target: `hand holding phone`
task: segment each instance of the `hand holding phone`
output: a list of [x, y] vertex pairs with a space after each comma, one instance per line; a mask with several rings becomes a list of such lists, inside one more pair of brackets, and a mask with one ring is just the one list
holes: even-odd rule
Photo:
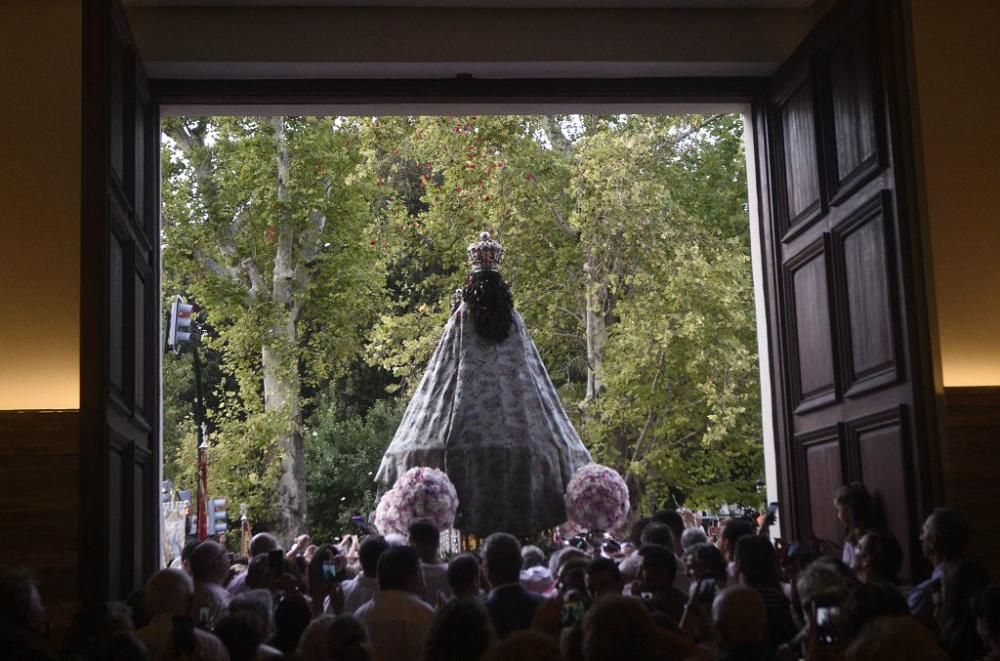
[[821, 646], [827, 647], [839, 644], [842, 636], [841, 625], [841, 612], [839, 602], [832, 600], [819, 599], [813, 601], [814, 617], [813, 621], [816, 641]]
[[198, 613], [198, 626], [201, 628], [207, 629], [211, 628], [211, 608], [207, 605], [199, 606]]

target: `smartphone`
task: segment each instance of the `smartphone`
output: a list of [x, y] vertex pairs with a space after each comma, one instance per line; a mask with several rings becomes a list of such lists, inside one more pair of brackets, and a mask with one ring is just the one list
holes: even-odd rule
[[202, 628], [210, 628], [211, 624], [211, 613], [209, 605], [204, 605], [198, 608], [198, 626]]
[[697, 596], [700, 602], [707, 604], [711, 604], [714, 600], [717, 590], [716, 579], [712, 578], [703, 578], [699, 580], [697, 588]]
[[174, 616], [172, 621], [173, 649], [175, 656], [187, 655], [189, 656], [194, 653], [195, 643], [194, 620], [188, 616]]
[[825, 646], [832, 646], [838, 644], [841, 640], [841, 613], [839, 605], [814, 603], [816, 628], [816, 639], [819, 644]]
[[766, 515], [766, 521], [768, 525], [773, 525], [777, 518], [779, 513], [779, 506], [778, 502], [770, 502]]
[[269, 569], [274, 576], [277, 577], [283, 575], [285, 566], [285, 553], [280, 549], [276, 549], [268, 552], [268, 563]]
[[322, 565], [322, 572], [324, 580], [332, 582], [337, 580], [337, 573], [338, 573], [336, 565], [334, 562], [324, 562]]
[[360, 535], [365, 536], [374, 534], [378, 534], [368, 523], [363, 516], [357, 514], [350, 517], [358, 529]]

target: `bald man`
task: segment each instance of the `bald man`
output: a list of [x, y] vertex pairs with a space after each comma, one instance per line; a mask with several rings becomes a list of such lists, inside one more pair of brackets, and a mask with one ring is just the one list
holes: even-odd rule
[[[191, 639], [186, 631], [193, 633], [193, 649], [190, 658], [202, 661], [228, 661], [229, 657], [226, 649], [216, 637], [195, 627], [189, 616], [194, 588], [192, 579], [184, 572], [174, 569], [165, 569], [154, 574], [146, 584], [144, 591], [145, 607], [151, 618], [150, 624], [137, 631], [135, 635], [148, 648], [150, 661], [158, 661], [179, 658], [179, 651], [174, 649], [178, 640]], [[183, 631], [174, 629], [174, 618], [183, 618], [190, 625]]]
[[194, 584], [194, 594], [192, 600], [191, 614], [199, 626], [209, 629], [218, 621], [223, 610], [228, 606], [231, 596], [223, 586], [228, 577], [230, 568], [228, 551], [219, 543], [209, 540], [199, 544], [191, 554], [189, 565]]
[[712, 605], [712, 614], [713, 626], [721, 653], [717, 661], [762, 661], [770, 658], [767, 643], [767, 616], [763, 599], [757, 591], [743, 586], [734, 586], [722, 590], [715, 598]]

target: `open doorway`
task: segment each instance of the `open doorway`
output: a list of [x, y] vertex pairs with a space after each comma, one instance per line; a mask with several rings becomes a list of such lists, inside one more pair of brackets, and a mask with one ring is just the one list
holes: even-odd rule
[[[352, 515], [371, 512], [376, 496], [372, 476], [450, 314], [449, 295], [464, 279], [465, 247], [485, 228], [506, 247], [505, 275], [563, 404], [596, 462], [614, 467], [629, 482], [636, 517], [666, 507], [687, 507], [714, 516], [735, 506], [754, 511], [777, 497], [759, 231], [748, 108], [735, 105], [639, 113], [600, 108], [604, 114], [574, 114], [566, 107], [544, 114], [463, 114], [351, 116], [173, 116], [162, 118], [162, 295], [168, 301], [179, 295], [198, 306], [206, 408], [207, 496], [227, 500], [233, 549], [241, 503], [246, 503], [255, 528], [327, 539], [350, 532]], [[164, 479], [188, 498], [197, 490], [198, 446], [191, 353], [164, 359]], [[164, 534], [164, 560], [180, 550], [175, 525]]]

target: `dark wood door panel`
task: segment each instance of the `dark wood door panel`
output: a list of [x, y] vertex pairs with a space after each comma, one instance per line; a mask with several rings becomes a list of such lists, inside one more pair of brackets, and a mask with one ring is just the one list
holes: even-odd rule
[[915, 524], [909, 504], [913, 497], [912, 472], [905, 469], [911, 463], [908, 449], [910, 440], [905, 433], [905, 407], [897, 407], [846, 422], [847, 443], [852, 460], [851, 479], [860, 481], [868, 486], [872, 492], [876, 506], [887, 529], [895, 535], [900, 542], [904, 552], [904, 573], [907, 578], [911, 575], [911, 562], [919, 556], [919, 549], [913, 546]]
[[862, 21], [831, 49], [826, 64], [829, 80], [829, 93], [826, 105], [830, 114], [828, 139], [831, 143], [827, 153], [827, 172], [829, 176], [832, 205], [839, 204], [885, 164], [884, 116], [881, 101], [882, 97], [881, 70], [873, 27], [870, 21]]
[[781, 210], [780, 227], [786, 241], [800, 232], [823, 213], [821, 161], [819, 156], [817, 134], [818, 129], [814, 88], [811, 70], [807, 65], [787, 91], [783, 92], [774, 102], [775, 124], [779, 131], [778, 142], [781, 158], [777, 165], [779, 174], [777, 191]]
[[854, 215], [833, 229], [831, 236], [837, 306], [837, 317], [841, 324], [840, 332], [845, 397], [856, 397], [868, 390], [898, 381], [902, 371], [898, 363], [900, 331], [897, 312], [898, 301], [893, 270], [893, 245], [889, 223], [891, 216], [889, 191], [882, 191], [857, 209]]
[[913, 213], [918, 205], [911, 151], [905, 141], [911, 135], [907, 79], [901, 67], [905, 21], [896, 3], [840, 0], [771, 80], [762, 111], [755, 114], [756, 145], [767, 157], [759, 167], [762, 196], [761, 221], [768, 312], [774, 396], [779, 492], [790, 501], [789, 535], [839, 538], [842, 532], [830, 504], [834, 491], [848, 479], [861, 478], [883, 501], [908, 552], [914, 552], [917, 522], [927, 511], [936, 438], [929, 403], [933, 401], [933, 374], [921, 236]]
[[838, 521], [833, 503], [833, 493], [844, 481], [844, 454], [842, 450], [842, 435], [840, 426], [836, 425], [796, 436], [794, 440], [797, 492], [801, 514], [800, 526], [805, 530], [809, 530], [819, 538], [840, 542], [844, 533], [841, 525]]
[[827, 242], [824, 236], [792, 258], [784, 267], [784, 276], [788, 298], [786, 308], [792, 388], [791, 399], [794, 412], [798, 414], [835, 402], [837, 395], [837, 374], [833, 327], [831, 315]]
[[84, 155], [91, 168], [85, 174], [82, 260], [84, 269], [82, 328], [81, 447], [81, 499], [83, 510], [80, 563], [85, 598], [91, 602], [119, 599], [140, 586], [155, 566], [158, 553], [159, 518], [158, 477], [159, 380], [158, 113], [150, 98], [148, 86], [122, 11], [116, 0], [95, 0], [85, 5], [84, 63], [88, 86], [84, 110]]

